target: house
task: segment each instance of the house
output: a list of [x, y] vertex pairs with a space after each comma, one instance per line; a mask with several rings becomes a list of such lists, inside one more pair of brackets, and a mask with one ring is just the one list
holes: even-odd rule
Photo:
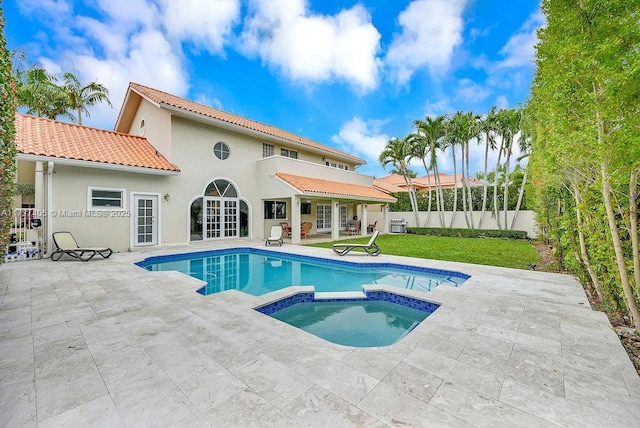
[[[374, 179], [374, 186], [382, 190], [392, 193], [396, 192], [399, 187], [403, 191], [407, 191], [407, 186], [404, 177], [399, 174], [391, 174], [381, 178]], [[438, 175], [442, 189], [460, 188], [463, 184], [463, 177], [460, 173], [455, 175], [451, 174], [439, 173]], [[430, 186], [432, 190], [436, 188], [435, 173], [411, 179], [413, 187], [417, 191], [428, 191]], [[482, 182], [474, 177], [467, 178], [471, 187], [482, 186]]]
[[[84, 245], [100, 244], [121, 251], [147, 246], [181, 244], [202, 240], [237, 238], [264, 239], [272, 225], [287, 222], [292, 226], [308, 221], [313, 223], [312, 234], [327, 233], [335, 240], [347, 226], [347, 220], [358, 214], [366, 225], [369, 204], [387, 205], [396, 199], [373, 186], [373, 177], [357, 173], [356, 168], [366, 163], [362, 159], [281, 129], [206, 106], [136, 83], [130, 83], [113, 132], [20, 114], [16, 114], [17, 180], [21, 183], [33, 183], [35, 190], [32, 200], [16, 198], [15, 205], [31, 208], [29, 216], [41, 220], [40, 236], [51, 252], [51, 233], [67, 229]], [[301, 243], [300, 228], [292, 227], [291, 243]]]

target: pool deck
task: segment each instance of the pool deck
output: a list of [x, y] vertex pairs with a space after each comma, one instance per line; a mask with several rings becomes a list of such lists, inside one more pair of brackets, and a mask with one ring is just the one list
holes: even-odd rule
[[425, 295], [442, 306], [402, 340], [389, 348], [352, 348], [333, 344], [250, 309], [271, 297], [253, 297], [234, 290], [204, 297], [194, 292], [201, 282], [174, 272], [147, 272], [132, 263], [153, 255], [238, 246], [264, 247], [262, 242], [234, 240], [134, 253], [115, 253], [109, 260], [95, 259], [85, 263], [66, 259], [16, 262], [0, 266], [0, 426], [15, 427], [97, 426], [292, 427], [474, 426], [579, 427], [640, 426], [640, 379], [605, 315], [591, 310], [582, 288], [573, 276], [381, 255], [375, 258], [353, 253], [341, 258], [326, 249], [286, 245], [271, 250], [359, 262], [392, 262], [460, 271], [473, 276], [458, 288], [442, 286]]

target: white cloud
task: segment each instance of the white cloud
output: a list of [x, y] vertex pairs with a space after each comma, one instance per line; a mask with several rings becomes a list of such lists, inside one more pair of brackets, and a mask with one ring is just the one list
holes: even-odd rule
[[441, 115], [450, 113], [453, 111], [453, 107], [451, 107], [449, 99], [445, 98], [434, 102], [429, 102], [424, 106], [425, 117], [436, 117]]
[[459, 86], [457, 90], [455, 99], [464, 101], [467, 103], [476, 103], [480, 102], [484, 100], [490, 95], [491, 91], [485, 87], [478, 84], [469, 79], [465, 78], [459, 81]]
[[55, 21], [57, 18], [66, 16], [73, 11], [73, 3], [66, 0], [21, 0], [16, 2], [21, 13], [25, 15], [35, 15], [44, 20], [50, 20]]
[[398, 21], [403, 31], [393, 40], [385, 59], [392, 71], [393, 80], [401, 84], [406, 83], [417, 70], [426, 67], [433, 73], [441, 73], [447, 70], [450, 64], [454, 48], [462, 42], [463, 21], [462, 14], [467, 0], [414, 0], [408, 6], [398, 17]]
[[230, 35], [233, 25], [240, 19], [240, 7], [239, 0], [184, 0], [180, 1], [170, 0], [162, 0], [164, 8], [163, 13], [163, 21], [169, 37], [185, 41], [190, 41], [196, 46], [206, 49], [209, 53], [221, 53], [224, 49], [225, 41]]
[[72, 51], [63, 53], [62, 57], [69, 58], [77, 75], [81, 82], [98, 81], [108, 88], [113, 109], [104, 104], [91, 108], [92, 126], [111, 128], [114, 123], [127, 88], [130, 81], [134, 81], [176, 94], [183, 95], [187, 93], [188, 89], [187, 77], [179, 55], [173, 51], [171, 45], [159, 31], [150, 29], [134, 34], [130, 39], [125, 51], [111, 54], [101, 59], [95, 55], [77, 54]]
[[501, 109], [505, 109], [509, 108], [509, 103], [508, 99], [505, 95], [501, 95], [496, 98], [494, 105], [495, 105], [499, 111]]
[[510, 38], [500, 52], [506, 58], [498, 64], [500, 68], [507, 68], [527, 66], [533, 67], [535, 58], [535, 46], [538, 42], [537, 33], [537, 29], [545, 24], [546, 20], [544, 15], [539, 10], [531, 15], [518, 31]]
[[324, 82], [334, 78], [347, 82], [359, 90], [365, 92], [374, 89], [377, 85], [379, 77], [379, 61], [376, 56], [380, 48], [379, 43], [381, 36], [372, 24], [370, 15], [362, 5], [357, 4], [350, 9], [342, 10], [336, 16], [315, 15], [308, 11], [306, 0], [258, 0], [253, 3], [254, 9], [245, 22], [241, 49], [248, 55], [259, 55], [264, 62], [273, 67], [281, 70], [292, 79], [304, 82], [317, 83]]
[[152, 27], [156, 25], [160, 19], [158, 7], [152, 1], [144, 0], [97, 0], [96, 4], [101, 11], [107, 14], [111, 25], [119, 29], [126, 28], [133, 31], [141, 26], [148, 27]]
[[353, 153], [377, 164], [380, 153], [383, 151], [390, 137], [382, 133], [381, 128], [384, 122], [377, 120], [371, 120], [365, 121], [358, 117], [354, 117], [349, 121], [343, 124], [338, 134], [331, 138], [333, 142], [339, 144], [341, 149], [349, 153]]

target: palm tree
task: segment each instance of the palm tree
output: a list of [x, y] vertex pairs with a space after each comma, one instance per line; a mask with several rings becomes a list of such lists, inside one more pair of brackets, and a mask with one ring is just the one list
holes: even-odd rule
[[[457, 172], [456, 149], [457, 145], [461, 145], [459, 136], [458, 127], [459, 120], [458, 119], [463, 113], [459, 111], [454, 114], [454, 116], [448, 119], [445, 125], [444, 147], [452, 149], [451, 150], [453, 165], [454, 184], [453, 191], [453, 210], [449, 227], [453, 227], [453, 226], [457, 211], [458, 196], [457, 187]], [[467, 220], [467, 227], [468, 225], [468, 218]], [[464, 157], [464, 150], [463, 155]]]
[[484, 170], [482, 176], [478, 177], [483, 183], [483, 189], [482, 212], [478, 227], [481, 229], [487, 204], [488, 176], [488, 158], [489, 150], [496, 150], [495, 130], [496, 128], [496, 106], [493, 106], [485, 118], [480, 121], [480, 130], [485, 136]]
[[504, 112], [507, 112], [503, 115], [500, 127], [502, 135], [505, 150], [505, 156], [506, 180], [504, 190], [503, 210], [504, 212], [504, 225], [506, 230], [508, 220], [507, 216], [508, 208], [509, 182], [509, 175], [510, 161], [513, 150], [513, 145], [516, 135], [520, 130], [520, 125], [522, 114], [522, 109], [511, 109]]
[[[437, 151], [445, 134], [444, 123], [445, 125], [446, 115], [441, 115], [434, 118], [426, 117], [425, 121], [419, 120], [414, 121], [417, 137], [414, 141], [414, 144], [412, 152], [414, 157], [419, 157], [422, 161], [426, 171], [429, 190], [428, 196], [429, 200], [428, 205], [428, 216], [430, 215], [431, 209], [432, 189], [429, 171], [433, 170], [434, 179], [436, 187], [436, 204], [439, 215], [441, 227], [444, 227], [444, 210], [442, 198], [442, 188], [439, 178], [439, 174], [437, 162]], [[427, 224], [430, 218], [427, 217]], [[429, 160], [427, 166], [427, 157]]]
[[[518, 141], [521, 154], [516, 161], [520, 162], [524, 159], [530, 156], [531, 143], [531, 139], [528, 133], [524, 131], [521, 131]], [[518, 216], [522, 201], [528, 173], [528, 165], [524, 170], [524, 175], [520, 186], [518, 198], [514, 214], [510, 228], [512, 231], [515, 227], [515, 224]]]
[[[497, 176], [499, 171], [501, 170], [501, 159], [503, 154], [506, 153], [506, 149], [505, 142], [508, 142], [510, 129], [509, 124], [509, 118], [511, 110], [503, 109], [498, 111], [495, 117], [495, 127], [494, 129], [496, 133], [500, 138], [500, 144], [498, 148], [498, 155], [496, 163], [495, 174], [496, 175], [493, 182], [494, 186], [493, 203], [493, 209], [497, 224], [499, 229], [502, 229], [502, 225], [500, 219], [498, 207], [498, 201], [497, 192], [499, 180]], [[505, 184], [508, 182], [508, 179]], [[506, 221], [505, 226], [506, 228]]]
[[64, 84], [63, 91], [68, 97], [68, 102], [69, 108], [77, 112], [77, 120], [78, 124], [82, 125], [82, 116], [91, 117], [87, 107], [95, 105], [102, 102], [106, 102], [111, 108], [112, 105], [109, 99], [109, 91], [105, 86], [95, 81], [89, 83], [83, 86], [78, 79], [73, 73], [67, 72], [63, 75]]
[[44, 68], [33, 66], [24, 71], [17, 71], [16, 80], [17, 97], [18, 107], [27, 107], [27, 113], [51, 119], [55, 119], [61, 116], [73, 120], [73, 115], [69, 112], [69, 108], [66, 97], [61, 87], [57, 85], [57, 78], [53, 75], [47, 72]]
[[417, 201], [408, 168], [407, 162], [411, 154], [411, 141], [414, 135], [410, 134], [402, 140], [397, 139], [395, 137], [388, 141], [385, 148], [379, 156], [379, 161], [384, 168], [391, 163], [401, 174], [403, 176], [409, 192], [409, 196], [416, 221], [416, 226], [419, 226], [419, 218]]
[[459, 111], [452, 118], [451, 123], [454, 136], [461, 148], [462, 193], [463, 203], [463, 210], [468, 228], [474, 228], [474, 224], [472, 212], [473, 203], [471, 195], [471, 190], [469, 182], [469, 149], [470, 141], [479, 138], [480, 131], [479, 124], [479, 117], [472, 112], [463, 113]]

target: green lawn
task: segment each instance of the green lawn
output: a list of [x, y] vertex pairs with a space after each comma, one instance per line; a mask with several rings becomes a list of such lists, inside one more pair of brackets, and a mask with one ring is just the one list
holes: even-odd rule
[[[513, 268], [530, 269], [529, 263], [539, 264], [539, 257], [535, 248], [529, 241], [523, 240], [484, 238], [470, 238], [442, 237], [406, 234], [393, 234], [389, 235], [380, 235], [376, 242], [381, 249], [383, 254], [478, 264]], [[369, 238], [357, 238], [342, 242], [368, 243]], [[331, 248], [333, 242], [310, 244], [315, 247]]]

